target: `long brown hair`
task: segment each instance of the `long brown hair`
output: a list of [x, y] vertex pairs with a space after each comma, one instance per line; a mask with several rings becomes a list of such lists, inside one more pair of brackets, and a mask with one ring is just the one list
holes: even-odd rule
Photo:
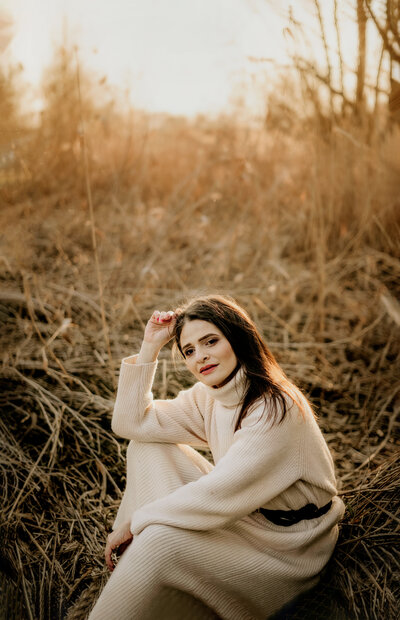
[[235, 426], [235, 431], [241, 428], [242, 421], [249, 412], [253, 404], [260, 398], [264, 400], [265, 408], [273, 419], [273, 423], [282, 421], [287, 413], [287, 404], [284, 394], [288, 395], [297, 404], [303, 415], [305, 415], [304, 407], [301, 401], [306, 402], [314, 415], [311, 405], [299, 389], [288, 379], [262, 338], [255, 324], [244, 309], [231, 297], [219, 295], [208, 295], [192, 299], [185, 306], [179, 310], [174, 330], [174, 348], [179, 350], [183, 358], [185, 357], [180, 345], [180, 337], [184, 324], [189, 321], [199, 319], [212, 323], [222, 332], [229, 342], [240, 364], [243, 368], [248, 381], [248, 386], [241, 403], [241, 410]]

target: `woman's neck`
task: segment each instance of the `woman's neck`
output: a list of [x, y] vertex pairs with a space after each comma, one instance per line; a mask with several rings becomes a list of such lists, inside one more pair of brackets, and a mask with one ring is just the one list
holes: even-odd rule
[[220, 384], [212, 386], [214, 389], [218, 389], [222, 387], [231, 381], [231, 380], [236, 374], [241, 366], [239, 362], [235, 368]]

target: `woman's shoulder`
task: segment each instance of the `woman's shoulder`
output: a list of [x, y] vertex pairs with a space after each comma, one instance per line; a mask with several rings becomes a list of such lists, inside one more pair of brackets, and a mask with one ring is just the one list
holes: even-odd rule
[[268, 431], [279, 427], [279, 431], [287, 432], [294, 427], [306, 427], [315, 420], [315, 416], [307, 399], [298, 388], [292, 384], [282, 386], [280, 393], [280, 397], [275, 395], [275, 398], [268, 394], [257, 399], [253, 404], [249, 412], [243, 420], [243, 424], [250, 425], [257, 424], [258, 428]]

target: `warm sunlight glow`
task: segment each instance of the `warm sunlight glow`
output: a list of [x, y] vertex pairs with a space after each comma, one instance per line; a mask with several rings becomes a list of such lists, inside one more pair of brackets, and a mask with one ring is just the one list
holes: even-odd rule
[[175, 0], [168, 2], [161, 0], [120, 0], [116, 4], [103, 0], [40, 0], [40, 9], [34, 0], [9, 0], [6, 4], [9, 13], [15, 20], [15, 35], [9, 47], [9, 54], [23, 64], [26, 76], [32, 83], [38, 84], [43, 69], [50, 61], [54, 46], [61, 43], [65, 35], [70, 42], [78, 42], [81, 58], [85, 65], [107, 75], [110, 82], [129, 89], [133, 104], [153, 111], [165, 111], [178, 114], [194, 114], [198, 112], [215, 112], [226, 107], [234, 83], [240, 79], [244, 69], [254, 69], [247, 56], [270, 56], [279, 62], [285, 62], [285, 55], [281, 18], [271, 11], [267, 37], [265, 26], [259, 14], [242, 0]]
[[[132, 105], [153, 112], [165, 112], [190, 116], [200, 113], [215, 114], [228, 109], [233, 98], [240, 98], [245, 106], [254, 113], [262, 110], [263, 101], [259, 94], [266, 82], [270, 82], [278, 68], [289, 63], [288, 50], [291, 44], [288, 17], [292, 3], [287, 0], [194, 0], [119, 0], [117, 4], [104, 0], [21, 0], [2, 0], [5, 11], [0, 28], [0, 47], [7, 50], [4, 56], [23, 65], [25, 79], [35, 86], [39, 85], [43, 69], [50, 63], [55, 48], [64, 42], [79, 45], [79, 56], [85, 67], [95, 70], [101, 78], [106, 75], [109, 83], [127, 91]], [[308, 40], [303, 49], [315, 48], [317, 58], [324, 62], [324, 52], [318, 48], [320, 43], [314, 3], [309, 0], [295, 3], [292, 9], [296, 18], [304, 25]], [[343, 53], [345, 60], [351, 65], [354, 59], [356, 34], [352, 15], [342, 7]], [[322, 4], [325, 15], [327, 40], [334, 47], [335, 34], [330, 13], [331, 1]], [[34, 105], [40, 107], [40, 93]]]

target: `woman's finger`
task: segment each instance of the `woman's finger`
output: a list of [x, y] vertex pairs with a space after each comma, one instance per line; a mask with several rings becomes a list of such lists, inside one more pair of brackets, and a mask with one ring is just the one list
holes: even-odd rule
[[167, 312], [165, 311], [161, 311], [155, 310], [157, 311], [154, 311], [151, 317], [152, 322], [159, 324], [169, 322], [174, 318], [175, 318], [175, 312], [171, 310]]
[[110, 541], [109, 543], [108, 541], [105, 550], [105, 558], [106, 564], [110, 571], [112, 571], [114, 570], [114, 566], [111, 558], [112, 548]]
[[113, 571], [115, 567], [114, 561], [112, 556], [116, 549], [119, 547], [115, 545], [111, 546], [111, 545], [106, 549], [105, 556], [106, 564], [110, 571]]
[[122, 526], [108, 535], [105, 550], [105, 560], [108, 568], [111, 572], [115, 569], [113, 558], [113, 553], [116, 552], [120, 555], [124, 552], [126, 548], [133, 540], [133, 536], [130, 530], [129, 525], [129, 521]]
[[132, 539], [123, 543], [117, 548], [117, 552], [118, 556], [121, 556], [128, 547], [132, 542], [133, 539]]
[[166, 313], [162, 316], [161, 317], [162, 322], [170, 322], [174, 317], [174, 313], [169, 312], [167, 313]]
[[112, 531], [107, 538], [107, 541], [105, 549], [105, 556], [106, 564], [111, 572], [114, 568], [114, 564], [112, 558], [112, 554], [115, 547], [118, 546], [118, 537], [116, 538], [116, 531]]

